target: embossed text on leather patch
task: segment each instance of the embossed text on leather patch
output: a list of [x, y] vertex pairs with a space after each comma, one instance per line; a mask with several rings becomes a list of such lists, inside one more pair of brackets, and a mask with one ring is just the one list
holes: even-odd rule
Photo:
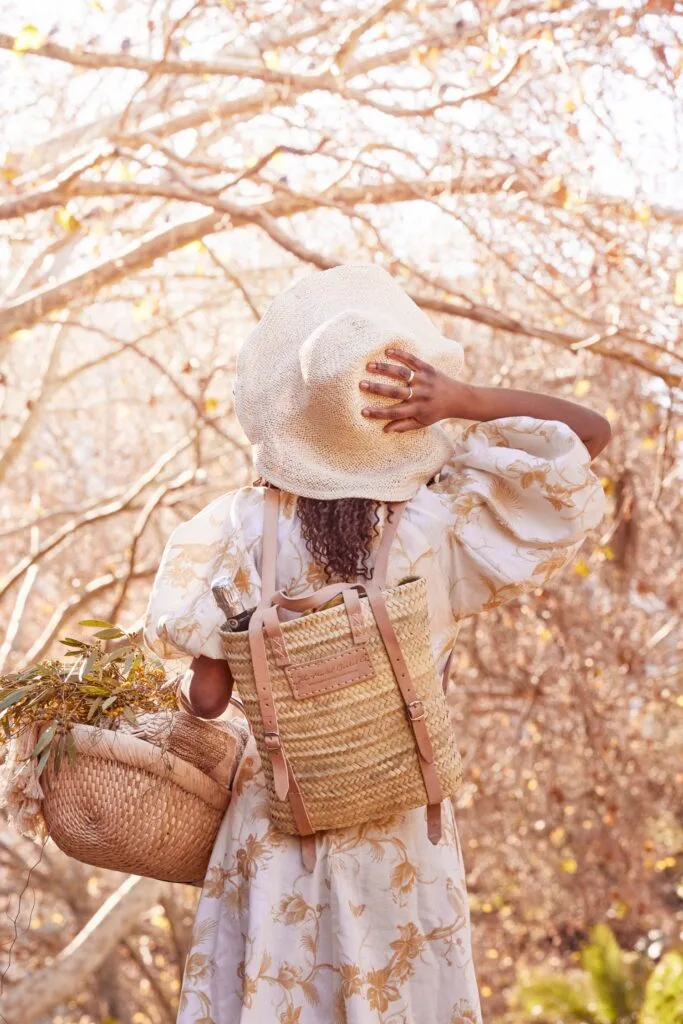
[[302, 699], [329, 692], [372, 678], [375, 673], [365, 646], [358, 645], [346, 651], [299, 665], [287, 665], [284, 670], [295, 698]]

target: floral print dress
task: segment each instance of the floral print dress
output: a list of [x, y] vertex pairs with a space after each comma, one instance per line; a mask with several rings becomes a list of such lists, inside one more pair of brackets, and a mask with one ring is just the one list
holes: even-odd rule
[[[444, 835], [436, 847], [428, 841], [423, 808], [358, 826], [318, 836], [316, 868], [309, 874], [302, 866], [298, 840], [278, 832], [269, 824], [264, 779], [255, 743], [249, 736], [234, 782], [232, 798], [215, 845], [200, 900], [180, 1001], [178, 1024], [481, 1024], [481, 1015], [472, 954], [464, 868], [452, 804], [444, 804]], [[587, 531], [600, 522], [604, 498], [585, 446], [565, 424], [516, 416], [473, 426], [466, 430], [435, 484], [422, 488], [406, 508], [391, 554], [388, 585], [408, 575], [422, 575], [428, 582], [434, 656], [443, 671], [462, 618], [499, 605], [524, 590], [542, 585], [573, 558]], [[223, 657], [218, 629], [222, 619], [209, 589], [215, 574], [231, 573], [247, 608], [258, 603], [264, 489], [253, 487], [222, 496], [171, 535], [148, 604], [145, 641], [162, 658], [205, 655]], [[302, 541], [293, 496], [285, 496], [279, 522], [278, 586], [296, 595], [325, 582]]]

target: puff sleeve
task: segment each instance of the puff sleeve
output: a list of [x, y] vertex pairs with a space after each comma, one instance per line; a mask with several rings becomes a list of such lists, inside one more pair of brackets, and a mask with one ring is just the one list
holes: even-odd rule
[[474, 425], [466, 430], [432, 490], [440, 494], [448, 521], [438, 553], [442, 572], [448, 577], [452, 610], [457, 619], [500, 605], [525, 590], [544, 584], [573, 558], [588, 532], [600, 522], [605, 508], [602, 486], [590, 467], [590, 455], [577, 435], [562, 422], [537, 420], [529, 417], [512, 417]]
[[218, 628], [224, 618], [211, 593], [211, 583], [218, 574], [227, 573], [232, 577], [246, 609], [255, 604], [260, 581], [250, 553], [246, 546], [242, 526], [245, 502], [249, 501], [244, 492], [239, 491], [218, 498], [189, 521], [177, 527], [167, 542], [152, 590], [145, 615], [144, 638], [148, 647], [163, 659], [203, 655], [217, 659], [224, 658]]

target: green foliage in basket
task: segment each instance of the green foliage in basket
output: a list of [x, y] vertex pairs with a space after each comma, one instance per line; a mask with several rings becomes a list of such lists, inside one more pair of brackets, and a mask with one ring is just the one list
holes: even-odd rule
[[[37, 759], [37, 775], [42, 774], [54, 750], [54, 768], [58, 771], [64, 755], [73, 761], [76, 755], [75, 743], [70, 731], [73, 724], [86, 724], [105, 729], [115, 727], [122, 717], [135, 724], [137, 714], [177, 709], [175, 687], [167, 680], [163, 667], [156, 659], [147, 656], [131, 634], [111, 623], [101, 620], [84, 620], [79, 624], [96, 630], [89, 640], [66, 637], [60, 641], [67, 649], [63, 660], [45, 660], [22, 672], [0, 677], [0, 724], [8, 741], [28, 727], [39, 726], [39, 737], [28, 757]], [[107, 652], [106, 641], [118, 641], [117, 649]]]

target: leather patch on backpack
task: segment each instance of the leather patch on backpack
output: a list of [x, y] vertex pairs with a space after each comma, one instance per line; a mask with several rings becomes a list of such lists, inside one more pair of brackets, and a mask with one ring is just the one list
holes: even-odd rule
[[299, 665], [289, 664], [284, 670], [295, 698], [302, 699], [329, 692], [372, 678], [375, 673], [365, 645], [357, 645], [348, 650]]

